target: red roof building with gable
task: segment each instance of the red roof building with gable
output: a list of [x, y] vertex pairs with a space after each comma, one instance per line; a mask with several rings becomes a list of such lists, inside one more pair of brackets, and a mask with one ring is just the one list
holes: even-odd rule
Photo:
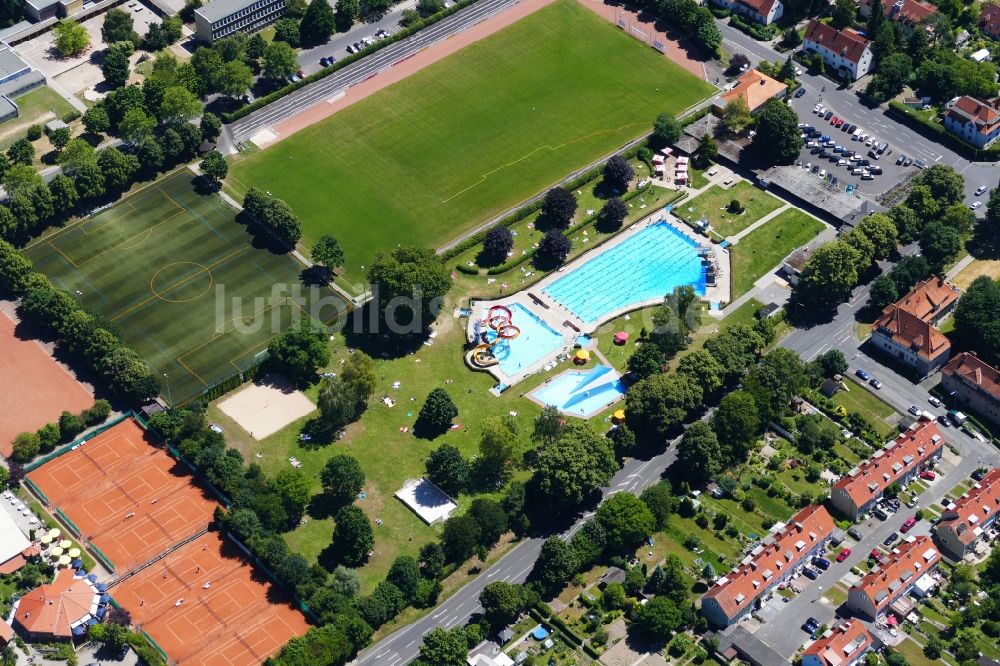
[[855, 619], [850, 619], [836, 626], [803, 650], [802, 655], [802, 666], [852, 666], [861, 662], [862, 658], [872, 649], [873, 640], [863, 623]]
[[931, 277], [918, 284], [900, 300], [886, 307], [880, 317], [874, 323], [872, 328], [871, 343], [891, 356], [897, 361], [915, 369], [922, 376], [926, 376], [946, 363], [950, 357], [951, 347], [949, 339], [937, 329], [936, 325], [952, 310], [960, 295], [959, 290], [940, 277]]
[[962, 352], [951, 360], [941, 371], [941, 386], [961, 405], [967, 405], [975, 412], [990, 419], [1000, 425], [1000, 371], [980, 359], [974, 353]]
[[935, 569], [940, 561], [940, 553], [933, 545], [929, 536], [920, 536], [904, 542], [894, 549], [884, 564], [875, 568], [848, 590], [847, 607], [854, 612], [870, 620], [875, 620], [878, 616], [883, 615], [893, 602], [907, 593], [921, 576]]
[[873, 64], [873, 57], [870, 47], [870, 41], [851, 29], [838, 30], [816, 19], [812, 19], [807, 26], [804, 36], [803, 47], [806, 52], [820, 54], [827, 68], [833, 69], [842, 75], [848, 76], [855, 81], [868, 73]]
[[990, 526], [996, 523], [998, 513], [1000, 513], [1000, 468], [994, 468], [989, 472], [960, 498], [948, 506], [934, 529], [936, 539], [946, 553], [956, 559], [961, 559], [972, 551], [974, 547]]

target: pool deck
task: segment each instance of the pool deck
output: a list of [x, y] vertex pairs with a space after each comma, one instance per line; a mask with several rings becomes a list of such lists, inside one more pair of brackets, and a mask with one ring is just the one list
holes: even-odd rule
[[629, 312], [662, 304], [666, 294], [610, 311], [600, 320], [595, 323], [586, 322], [551, 298], [545, 291], [548, 286], [568, 273], [578, 268], [599, 254], [620, 244], [639, 232], [655, 224], [665, 222], [700, 246], [707, 246], [714, 252], [716, 268], [716, 285], [705, 287], [705, 294], [699, 298], [708, 302], [728, 303], [731, 293], [731, 267], [729, 251], [700, 236], [684, 223], [662, 208], [653, 213], [603, 244], [583, 254], [527, 289], [499, 299], [476, 301], [473, 305], [473, 315], [468, 319], [467, 338], [470, 343], [474, 341], [476, 319], [482, 319], [489, 308], [496, 305], [509, 306], [517, 302], [532, 312], [555, 331], [562, 333], [564, 345], [559, 351], [544, 357], [512, 376], [506, 374], [498, 365], [475, 369], [488, 371], [501, 382], [510, 386], [549, 366], [561, 355], [571, 353], [578, 335], [592, 335], [604, 323]]

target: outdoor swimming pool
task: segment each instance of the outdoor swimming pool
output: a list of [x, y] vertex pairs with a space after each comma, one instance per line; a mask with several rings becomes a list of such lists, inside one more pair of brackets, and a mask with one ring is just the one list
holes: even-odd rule
[[502, 341], [493, 349], [502, 371], [511, 377], [525, 370], [540, 359], [551, 356], [564, 346], [563, 335], [553, 329], [520, 303], [513, 303], [509, 305], [512, 314], [511, 323], [520, 329], [520, 334], [512, 340]]
[[602, 365], [586, 370], [573, 370], [562, 373], [530, 394], [533, 399], [546, 405], [553, 405], [563, 412], [586, 418], [598, 412], [623, 396], [625, 391], [624, 386], [616, 372], [612, 368]]
[[699, 295], [705, 294], [705, 270], [698, 252], [698, 244], [664, 221], [651, 225], [635, 233], [621, 243], [596, 255], [577, 268], [545, 287], [542, 291], [583, 321], [592, 324], [600, 322], [613, 312], [645, 301], [666, 297], [676, 286], [693, 285]]

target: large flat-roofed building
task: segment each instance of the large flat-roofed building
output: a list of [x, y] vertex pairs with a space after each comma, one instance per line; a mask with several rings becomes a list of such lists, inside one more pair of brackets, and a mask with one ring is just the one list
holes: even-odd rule
[[735, 569], [719, 578], [711, 589], [703, 596], [701, 603], [702, 612], [713, 625], [723, 627], [731, 625], [754, 610], [759, 600], [778, 584], [790, 578], [796, 568], [824, 549], [835, 528], [832, 517], [823, 505], [811, 505], [801, 510], [785, 524], [779, 524], [772, 528], [772, 533], [746, 556]]
[[1000, 371], [978, 358], [975, 354], [963, 352], [950, 360], [941, 372], [941, 386], [961, 405], [967, 406], [972, 410], [996, 423], [1000, 423]]
[[886, 307], [881, 315], [874, 323], [872, 328], [871, 343], [900, 362], [915, 369], [922, 376], [926, 376], [946, 363], [950, 357], [951, 346], [949, 339], [935, 327], [954, 307], [959, 297], [959, 290], [940, 277], [931, 277], [919, 283], [907, 294], [897, 302]]
[[863, 658], [873, 647], [873, 638], [862, 623], [855, 619], [850, 619], [836, 626], [806, 648], [802, 654], [802, 666], [853, 666], [862, 662]]
[[831, 489], [831, 502], [836, 510], [853, 521], [868, 512], [882, 496], [886, 488], [894, 483], [905, 483], [914, 478], [927, 462], [941, 456], [944, 443], [936, 422], [927, 418], [922, 418], [909, 429], [836, 482]]
[[45, 78], [41, 73], [34, 69], [23, 60], [11, 48], [4, 46], [0, 46], [0, 122], [19, 116], [17, 104], [10, 99], [45, 84]]
[[1000, 468], [994, 468], [972, 487], [959, 499], [948, 505], [934, 529], [934, 535], [946, 554], [956, 559], [961, 559], [971, 552], [979, 540], [996, 521], [1000, 508]]
[[906, 541], [893, 550], [884, 565], [878, 566], [866, 575], [848, 591], [847, 607], [852, 611], [870, 620], [874, 620], [881, 615], [898, 599], [907, 593], [921, 576], [935, 569], [940, 561], [940, 552], [932, 545], [930, 537], [920, 536]]
[[214, 0], [195, 11], [196, 36], [199, 41], [210, 43], [238, 32], [253, 33], [278, 20], [286, 11], [286, 0]]
[[53, 18], [65, 18], [80, 12], [83, 8], [84, 0], [25, 0], [24, 6], [25, 12], [33, 21], [38, 22]]

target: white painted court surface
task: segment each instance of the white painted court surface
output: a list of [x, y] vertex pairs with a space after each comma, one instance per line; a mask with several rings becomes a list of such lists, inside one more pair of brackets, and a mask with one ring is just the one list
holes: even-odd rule
[[394, 495], [429, 525], [437, 522], [446, 520], [458, 506], [454, 500], [432, 482], [424, 478], [408, 480], [400, 490]]
[[262, 440], [295, 421], [313, 412], [317, 408], [301, 391], [295, 390], [293, 386], [282, 377], [273, 375], [260, 379], [242, 388], [218, 404], [220, 410], [239, 424], [256, 440]]

